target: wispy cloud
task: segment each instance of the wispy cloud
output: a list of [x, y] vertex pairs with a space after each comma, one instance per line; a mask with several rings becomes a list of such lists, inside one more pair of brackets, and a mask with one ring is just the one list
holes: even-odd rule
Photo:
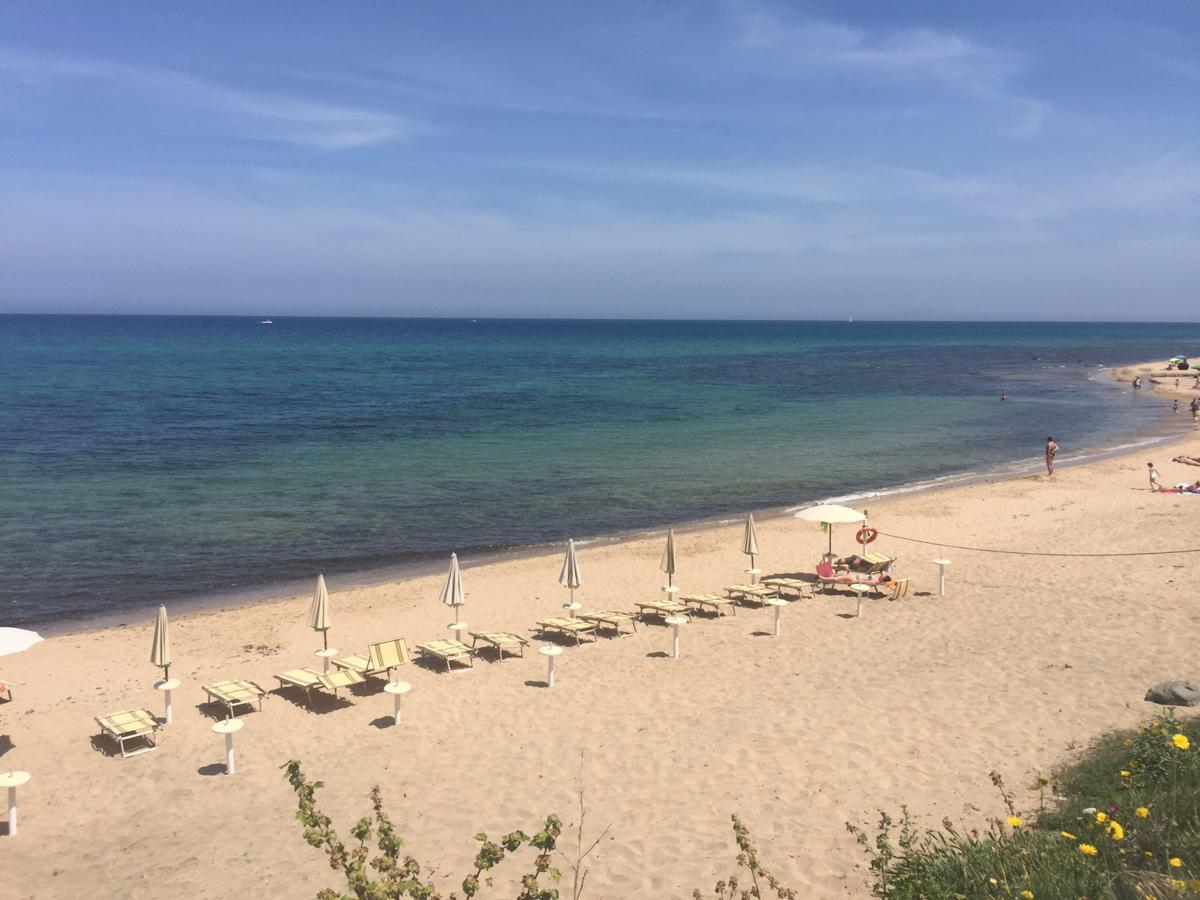
[[355, 106], [311, 100], [273, 92], [234, 88], [213, 80], [170, 69], [43, 56], [0, 49], [0, 73], [31, 88], [61, 79], [104, 82], [117, 85], [141, 96], [150, 96], [171, 107], [204, 111], [223, 119], [235, 136], [277, 141], [320, 150], [341, 150], [410, 139], [428, 129], [425, 125], [407, 116]]

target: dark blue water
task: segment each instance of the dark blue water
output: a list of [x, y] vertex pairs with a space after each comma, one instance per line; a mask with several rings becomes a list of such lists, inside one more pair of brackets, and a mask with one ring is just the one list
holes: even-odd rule
[[245, 318], [0, 316], [0, 620], [8, 625], [96, 613], [167, 599], [239, 590], [313, 574], [351, 572], [458, 551], [465, 559], [498, 548], [589, 536], [841, 495], [1039, 457], [1047, 433], [1073, 453], [1162, 427], [1163, 400], [1123, 392], [1095, 374], [1097, 365], [1163, 358], [1200, 342], [1200, 325], [653, 322], [279, 319], [269, 327]]

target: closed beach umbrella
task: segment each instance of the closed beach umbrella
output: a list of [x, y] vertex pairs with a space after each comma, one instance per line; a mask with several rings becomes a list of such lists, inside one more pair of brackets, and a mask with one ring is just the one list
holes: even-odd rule
[[755, 557], [759, 554], [759, 550], [757, 542], [755, 525], [753, 514], [751, 513], [747, 516], [742, 547], [742, 552], [750, 557], [752, 570], [755, 565]]
[[3, 626], [0, 630], [0, 656], [21, 652], [44, 640], [39, 634], [30, 630]]
[[451, 553], [448, 576], [441, 592], [440, 599], [441, 603], [454, 607], [455, 625], [458, 625], [459, 607], [465, 603], [461, 580], [460, 568], [456, 553]]
[[795, 517], [807, 521], [821, 523], [829, 533], [829, 555], [832, 556], [832, 526], [836, 524], [851, 524], [864, 522], [866, 518], [864, 513], [850, 508], [838, 505], [820, 505], [797, 512]]
[[668, 575], [668, 586], [673, 586], [673, 577], [676, 572], [676, 563], [674, 539], [674, 533], [673, 529], [669, 529], [664, 554], [660, 563], [660, 569]]
[[322, 633], [324, 649], [328, 650], [327, 632], [331, 625], [328, 593], [323, 574], [319, 574], [317, 579], [316, 588], [310, 608], [308, 619], [309, 627]]
[[560, 574], [559, 580], [560, 584], [569, 588], [572, 603], [574, 602], [573, 595], [574, 589], [581, 587], [581, 579], [576, 557], [575, 546], [573, 540], [569, 540], [563, 565]]
[[163, 669], [163, 681], [169, 680], [169, 668], [172, 662], [168, 626], [168, 619], [164, 604], [159, 606], [154, 629], [150, 657], [150, 663]]

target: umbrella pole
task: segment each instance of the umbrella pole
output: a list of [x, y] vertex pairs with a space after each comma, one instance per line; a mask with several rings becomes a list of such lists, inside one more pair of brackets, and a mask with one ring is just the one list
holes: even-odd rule
[[323, 649], [328, 651], [327, 633], [328, 629], [322, 629], [323, 641]]

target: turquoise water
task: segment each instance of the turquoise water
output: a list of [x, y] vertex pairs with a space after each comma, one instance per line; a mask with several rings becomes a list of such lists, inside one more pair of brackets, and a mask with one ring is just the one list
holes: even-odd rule
[[349, 573], [457, 552], [466, 560], [496, 549], [591, 536], [837, 496], [1038, 458], [1048, 433], [1070, 454], [1163, 427], [1164, 403], [1093, 378], [1098, 365], [1164, 357], [1197, 345], [1200, 325], [650, 322], [278, 319], [270, 327], [242, 318], [0, 316], [0, 467], [0, 561], [3, 625], [72, 618], [170, 599], [242, 590], [317, 573]]

